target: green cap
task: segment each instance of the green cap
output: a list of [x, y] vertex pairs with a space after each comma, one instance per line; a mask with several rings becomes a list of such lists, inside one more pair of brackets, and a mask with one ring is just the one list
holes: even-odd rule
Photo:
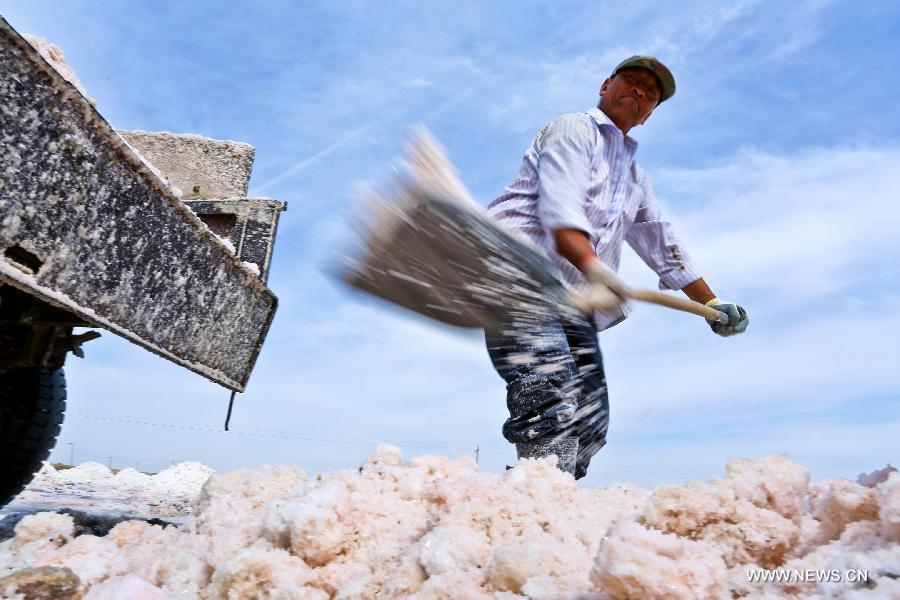
[[625, 60], [616, 67], [612, 73], [613, 77], [621, 70], [625, 68], [632, 67], [644, 68], [652, 72], [657, 78], [660, 84], [661, 95], [658, 104], [660, 104], [667, 99], [674, 95], [676, 87], [674, 77], [669, 69], [655, 57], [644, 55], [635, 55]]

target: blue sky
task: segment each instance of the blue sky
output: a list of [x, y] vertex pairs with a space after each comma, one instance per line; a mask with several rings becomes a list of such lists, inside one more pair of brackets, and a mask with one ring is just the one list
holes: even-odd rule
[[[441, 139], [475, 197], [486, 204], [512, 179], [532, 135], [554, 115], [591, 108], [605, 75], [624, 57], [639, 52], [660, 56], [675, 72], [679, 92], [632, 134], [642, 143], [638, 154], [671, 218], [717, 294], [747, 306], [752, 322], [748, 335], [719, 339], [697, 318], [640, 305], [627, 322], [601, 335], [611, 392], [612, 419], [609, 444], [594, 460], [585, 487], [626, 479], [642, 485], [720, 474], [727, 458], [785, 452], [810, 468], [815, 478], [854, 475], [898, 460], [900, 364], [900, 261], [900, 105], [894, 97], [900, 86], [900, 9], [891, 3], [807, 2], [566, 3], [485, 2], [12, 2], [5, 3], [2, 14], [14, 27], [59, 45], [104, 116], [117, 128], [188, 132], [252, 143], [258, 152], [250, 192], [286, 200], [269, 283], [282, 302], [246, 394], [238, 397], [230, 435], [220, 432], [227, 391], [108, 334], [86, 347], [87, 360], [69, 360], [70, 408], [54, 460], [98, 460], [113, 455], [113, 466], [163, 467], [171, 461], [197, 459], [217, 468], [293, 462], [313, 472], [357, 466], [379, 440], [395, 443], [407, 454], [479, 452], [482, 468], [498, 471], [515, 456], [498, 431], [505, 417], [505, 386], [491, 368], [478, 333], [440, 329], [345, 291], [322, 274], [322, 267], [346, 237], [343, 216], [352, 205], [354, 184], [384, 175], [409, 125], [422, 121]], [[628, 251], [621, 272], [636, 285], [655, 286], [655, 277]]]

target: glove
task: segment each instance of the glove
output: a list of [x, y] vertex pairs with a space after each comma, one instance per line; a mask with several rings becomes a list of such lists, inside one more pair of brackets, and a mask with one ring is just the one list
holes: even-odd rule
[[630, 289], [620, 277], [611, 269], [598, 259], [591, 262], [584, 272], [585, 277], [589, 284], [583, 292], [583, 296], [591, 309], [601, 312], [611, 312], [625, 304], [631, 294]]
[[714, 332], [721, 336], [726, 337], [743, 333], [746, 329], [749, 323], [749, 319], [744, 308], [731, 302], [724, 301], [718, 298], [715, 298], [706, 303], [706, 306], [711, 307], [728, 315], [728, 323], [725, 324], [707, 320]]

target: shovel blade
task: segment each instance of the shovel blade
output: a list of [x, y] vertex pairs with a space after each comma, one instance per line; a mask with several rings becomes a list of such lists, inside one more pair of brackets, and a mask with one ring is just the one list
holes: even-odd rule
[[404, 201], [385, 210], [379, 225], [380, 231], [369, 233], [365, 240], [361, 259], [351, 262], [351, 266], [343, 275], [344, 281], [352, 286], [439, 322], [462, 328], [495, 328], [516, 318], [528, 318], [574, 310], [552, 264], [533, 246], [509, 233], [482, 211], [468, 202], [436, 190], [414, 184], [403, 192]]

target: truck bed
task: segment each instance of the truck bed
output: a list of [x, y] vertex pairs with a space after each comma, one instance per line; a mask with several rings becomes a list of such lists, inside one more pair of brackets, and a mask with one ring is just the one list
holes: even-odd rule
[[64, 309], [84, 321], [110, 331], [233, 390], [244, 389], [276, 309], [277, 299], [264, 283], [251, 273], [122, 139], [89, 102], [0, 17], [0, 281]]

